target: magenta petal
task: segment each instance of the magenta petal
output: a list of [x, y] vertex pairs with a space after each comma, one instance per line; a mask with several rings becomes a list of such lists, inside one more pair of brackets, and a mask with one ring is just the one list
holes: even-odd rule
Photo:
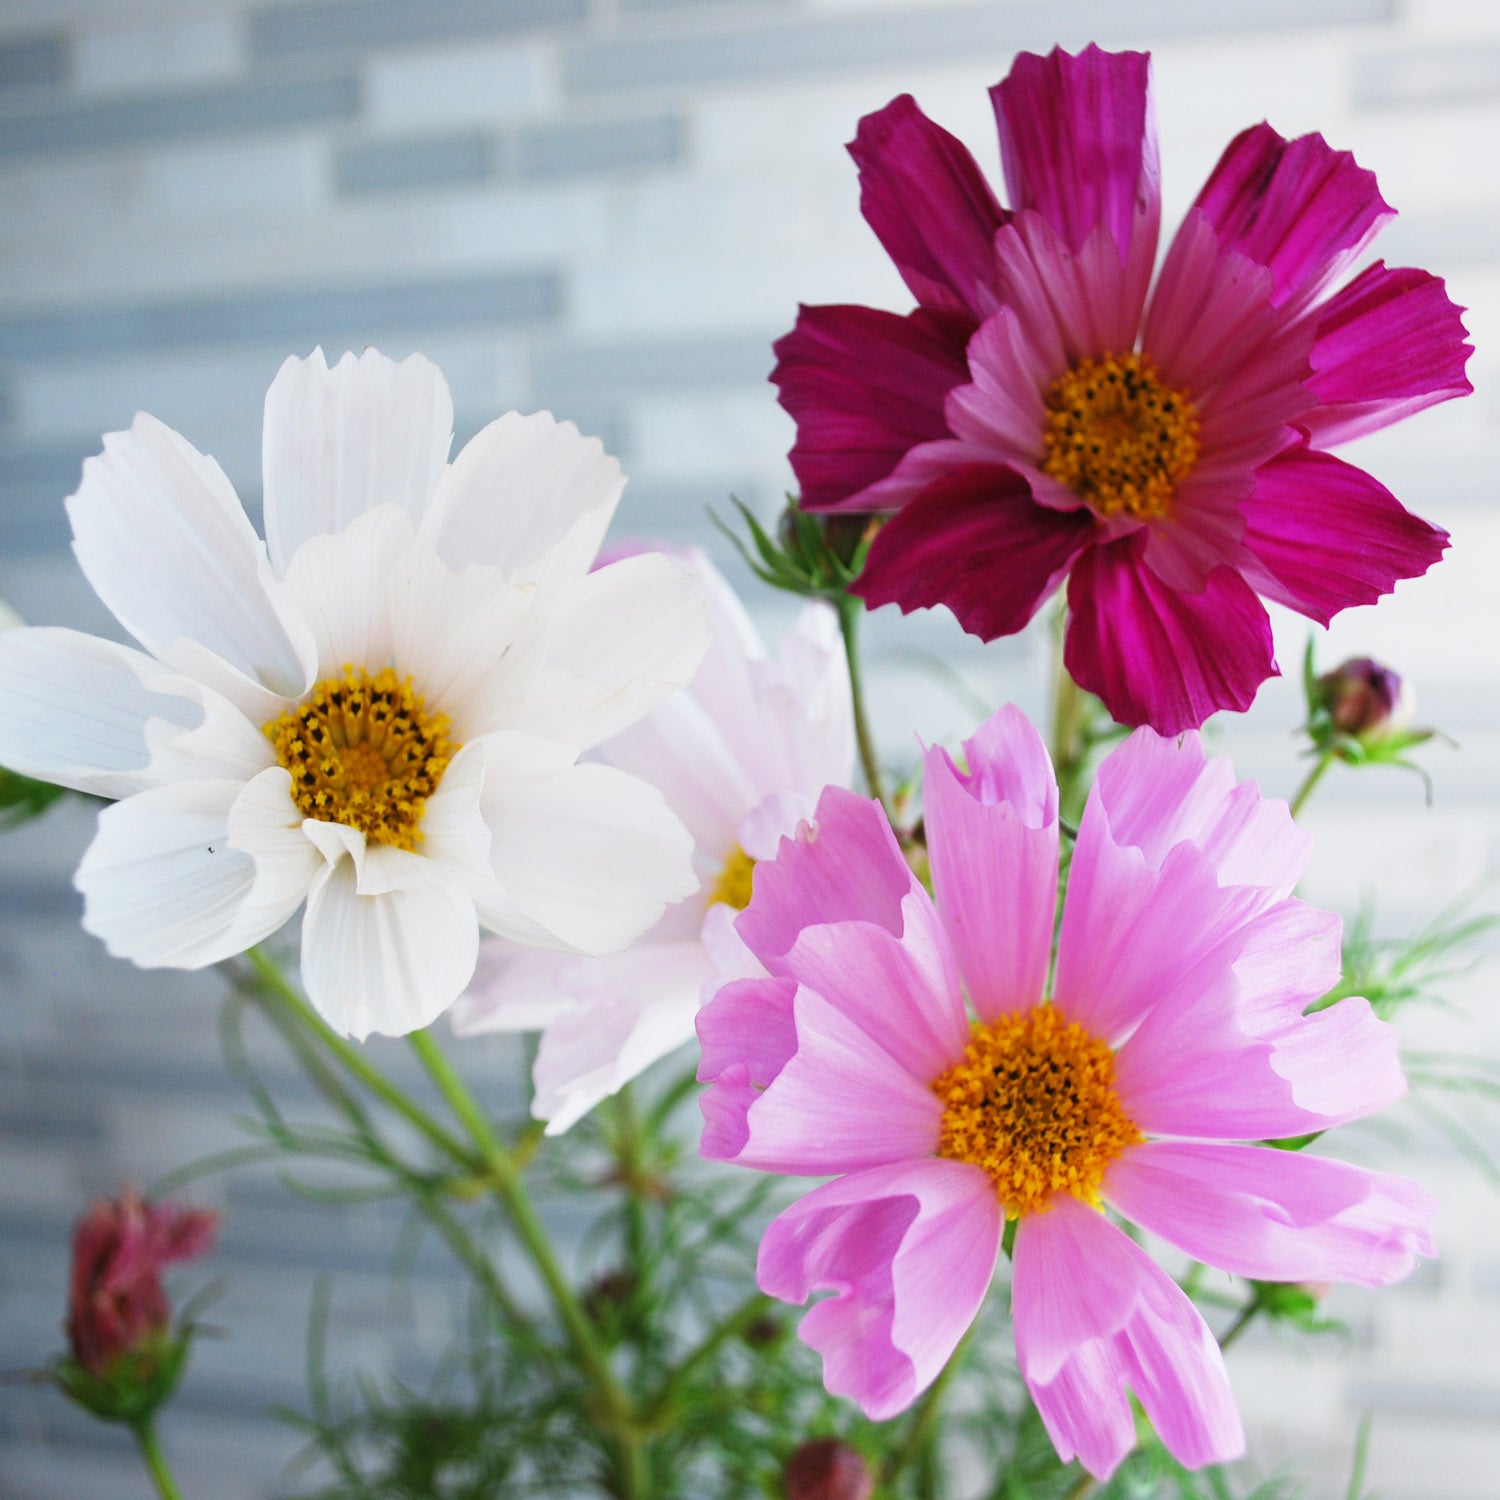
[[1319, 135], [1311, 134], [1287, 141], [1263, 122], [1244, 131], [1229, 144], [1196, 200], [1218, 232], [1223, 243], [1269, 269], [1274, 279], [1273, 301], [1277, 305], [1304, 305], [1350, 262], [1394, 212], [1382, 199], [1373, 173], [1357, 166], [1351, 153], [1336, 151]]
[[813, 509], [837, 506], [889, 475], [909, 449], [921, 443], [949, 437], [943, 404], [950, 390], [969, 379], [965, 348], [976, 324], [964, 315], [920, 310], [908, 316], [857, 306], [802, 306], [794, 329], [773, 346], [778, 360], [770, 378], [778, 386], [780, 402], [797, 423], [797, 440], [789, 456], [801, 489], [801, 505]]
[[1419, 1256], [1435, 1254], [1430, 1228], [1437, 1201], [1415, 1182], [1323, 1158], [1262, 1147], [1174, 1142], [1151, 1142], [1130, 1150], [1110, 1166], [1104, 1192], [1110, 1204], [1130, 1219], [1198, 1260], [1238, 1275], [1276, 1281], [1346, 1282], [1368, 1287], [1387, 1285], [1411, 1273]]
[[1005, 465], [966, 464], [932, 483], [879, 531], [854, 591], [872, 607], [896, 602], [903, 612], [946, 604], [966, 631], [985, 640], [1017, 632], [1027, 624], [1098, 529], [1089, 511], [1059, 512], [1034, 503], [1027, 481]]
[[1139, 307], [1154, 260], [1160, 212], [1160, 173], [1154, 124], [1149, 101], [1150, 55], [1142, 53], [1108, 53], [1091, 44], [1075, 57], [1057, 48], [1045, 57], [1020, 53], [1006, 79], [991, 90], [1000, 136], [1002, 160], [1013, 209], [1038, 209], [1076, 253], [1100, 223], [1106, 228], [1137, 285]]
[[925, 824], [937, 909], [958, 959], [970, 999], [980, 1019], [992, 1023], [1000, 1014], [1034, 1007], [1044, 994], [1050, 957], [1058, 866], [1058, 794], [1049, 756], [1035, 727], [1018, 709], [1006, 705], [963, 745], [967, 772], [960, 772], [942, 747], [927, 751], [924, 762]]
[[879, 802], [830, 785], [820, 796], [812, 821], [782, 840], [775, 858], [756, 866], [751, 902], [735, 921], [736, 932], [772, 973], [784, 972], [784, 960], [803, 928], [842, 921], [869, 921], [900, 937], [907, 922], [906, 897], [914, 892], [925, 902], [927, 896], [903, 856]]
[[1107, 1479], [1134, 1445], [1135, 1428], [1128, 1394], [1136, 1396], [1168, 1450], [1189, 1469], [1237, 1458], [1244, 1452], [1244, 1436], [1219, 1347], [1191, 1301], [1151, 1258], [1101, 1214], [1063, 1194], [1047, 1210], [1022, 1219], [1014, 1245], [1013, 1314], [1020, 1370], [1061, 1459], [1076, 1457], [1096, 1478]]
[[1448, 534], [1412, 515], [1379, 483], [1362, 470], [1328, 454], [1302, 447], [1286, 452], [1257, 470], [1253, 495], [1245, 506], [1245, 546], [1261, 566], [1246, 572], [1259, 592], [1325, 625], [1343, 608], [1371, 603], [1392, 590], [1400, 579], [1419, 576], [1440, 559], [1448, 544]]
[[1327, 447], [1373, 431], [1440, 402], [1473, 391], [1463, 371], [1471, 351], [1458, 307], [1451, 302], [1440, 279], [1415, 268], [1390, 269], [1378, 261], [1333, 295], [1317, 311], [1316, 337], [1311, 352], [1312, 375], [1309, 385], [1322, 404], [1301, 420], [1319, 447]]
[[900, 95], [883, 109], [862, 119], [849, 150], [859, 168], [862, 212], [920, 304], [929, 308], [966, 312], [979, 320], [995, 309], [993, 238], [1007, 218], [968, 149], [959, 140], [930, 120], [909, 95]]
[[767, 1229], [758, 1256], [757, 1281], [769, 1296], [800, 1304], [820, 1290], [835, 1293], [813, 1307], [800, 1324], [800, 1338], [824, 1357], [824, 1383], [832, 1394], [853, 1398], [873, 1421], [901, 1413], [937, 1376], [976, 1315], [990, 1284], [999, 1251], [1002, 1223], [998, 1200], [986, 1175], [970, 1164], [935, 1159], [869, 1170], [823, 1185], [782, 1213]]
[[1274, 659], [1269, 617], [1251, 589], [1233, 569], [1221, 565], [1210, 572], [1202, 591], [1190, 594], [1169, 587], [1143, 562], [1144, 532], [1139, 531], [1087, 552], [1074, 564], [1068, 590], [1070, 617], [1065, 646], [1065, 666], [1078, 684], [1102, 699], [1113, 718], [1132, 727], [1147, 724], [1167, 736], [1197, 727], [1218, 709], [1246, 710], [1261, 682], [1279, 671]]

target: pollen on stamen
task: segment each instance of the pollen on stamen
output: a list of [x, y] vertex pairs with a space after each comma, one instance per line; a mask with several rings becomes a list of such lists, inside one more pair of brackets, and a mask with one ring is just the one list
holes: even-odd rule
[[292, 799], [304, 816], [357, 828], [369, 842], [413, 850], [422, 839], [420, 824], [427, 799], [432, 796], [458, 747], [450, 739], [448, 717], [427, 712], [423, 698], [389, 666], [374, 674], [346, 663], [342, 675], [317, 682], [301, 703], [262, 727], [292, 779]]
[[1194, 468], [1200, 453], [1200, 419], [1187, 391], [1166, 386], [1147, 355], [1132, 352], [1082, 360], [1055, 381], [1045, 394], [1044, 471], [1073, 490], [1105, 519], [1123, 512], [1142, 520], [1167, 516], [1178, 485]]
[[742, 910], [749, 905], [752, 895], [755, 861], [737, 844], [725, 862], [710, 890], [710, 904], [723, 903], [737, 910]]
[[965, 1055], [931, 1084], [943, 1106], [939, 1155], [978, 1166], [989, 1175], [1008, 1218], [1045, 1210], [1056, 1193], [1066, 1192], [1097, 1207], [1106, 1167], [1127, 1148], [1145, 1138], [1125, 1112], [1114, 1089], [1114, 1055], [1110, 1047], [1048, 1003], [1027, 1012], [1004, 1015], [991, 1026], [976, 1022]]

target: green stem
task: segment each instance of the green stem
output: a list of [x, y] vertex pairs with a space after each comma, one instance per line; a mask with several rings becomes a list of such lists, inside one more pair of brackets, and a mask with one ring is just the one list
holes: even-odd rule
[[673, 1369], [658, 1396], [646, 1406], [643, 1420], [649, 1425], [660, 1425], [664, 1417], [669, 1416], [673, 1404], [689, 1377], [721, 1347], [764, 1315], [771, 1299], [757, 1290], [717, 1324], [691, 1352]]
[[247, 955], [266, 991], [294, 1016], [297, 1022], [378, 1098], [411, 1125], [426, 1139], [446, 1155], [469, 1170], [473, 1170], [474, 1162], [470, 1152], [403, 1091], [367, 1061], [360, 1049], [336, 1033], [286, 979], [273, 959], [256, 946]]
[[150, 1418], [146, 1418], [137, 1423], [132, 1424], [142, 1460], [162, 1500], [182, 1500], [182, 1494], [175, 1481], [156, 1436], [154, 1426]]
[[1260, 1310], [1260, 1302], [1252, 1298], [1239, 1312], [1219, 1339], [1220, 1350], [1227, 1350], [1238, 1338], [1253, 1320]]
[[616, 1159], [621, 1183], [626, 1193], [626, 1248], [630, 1271], [635, 1281], [635, 1295], [643, 1297], [648, 1279], [647, 1249], [649, 1236], [643, 1192], [644, 1180], [641, 1125], [628, 1083], [614, 1097]]
[[1063, 659], [1065, 612], [1060, 612], [1056, 622], [1054, 640], [1054, 687], [1051, 746], [1055, 774], [1059, 785], [1060, 805], [1064, 808], [1071, 808], [1075, 783], [1082, 770], [1087, 754], [1087, 699], [1068, 671]]
[[940, 1373], [921, 1399], [900, 1444], [885, 1465], [883, 1473], [884, 1482], [888, 1484], [911, 1462], [925, 1450], [932, 1438], [946, 1390], [959, 1370], [974, 1335], [974, 1328], [972, 1324]]
[[1085, 1473], [1068, 1493], [1066, 1500], [1082, 1500], [1096, 1488], [1096, 1482], [1092, 1475]]
[[849, 673], [855, 730], [859, 756], [870, 794], [887, 806], [878, 757], [868, 721], [857, 645], [858, 623], [864, 607], [862, 601], [847, 594], [837, 600], [837, 610]]
[[1321, 754], [1290, 802], [1290, 813], [1294, 819], [1299, 815], [1316, 787], [1336, 758], [1332, 751], [1326, 751]]

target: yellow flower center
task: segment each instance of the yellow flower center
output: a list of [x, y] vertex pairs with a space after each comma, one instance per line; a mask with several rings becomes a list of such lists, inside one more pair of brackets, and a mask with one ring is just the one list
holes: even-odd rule
[[755, 862], [740, 846], [736, 845], [717, 877], [710, 893], [710, 904], [723, 903], [741, 911], [749, 904], [752, 894], [753, 873]]
[[1064, 1190], [1097, 1207], [1105, 1168], [1129, 1146], [1145, 1138], [1124, 1111], [1114, 1089], [1114, 1054], [1106, 1043], [1064, 1019], [1056, 1005], [1045, 1003], [1028, 1012], [1004, 1015], [992, 1026], [975, 1023], [963, 1059], [945, 1070], [931, 1085], [944, 1106], [939, 1155], [979, 1166], [991, 1177], [1008, 1218], [1045, 1209], [1053, 1195]]
[[1141, 520], [1167, 515], [1177, 485], [1192, 470], [1200, 454], [1198, 413], [1187, 392], [1164, 385], [1148, 356], [1132, 352], [1124, 355], [1107, 354], [1100, 360], [1084, 359], [1053, 382], [1044, 399], [1047, 413], [1043, 471], [1072, 489], [1106, 519], [1123, 511]]
[[374, 674], [346, 663], [342, 676], [322, 679], [301, 703], [262, 727], [291, 776], [293, 800], [304, 816], [357, 828], [371, 842], [412, 850], [422, 838], [419, 826], [427, 798], [433, 795], [457, 747], [448, 739], [448, 717], [427, 712], [422, 697], [413, 692], [410, 679], [400, 679], [389, 666]]

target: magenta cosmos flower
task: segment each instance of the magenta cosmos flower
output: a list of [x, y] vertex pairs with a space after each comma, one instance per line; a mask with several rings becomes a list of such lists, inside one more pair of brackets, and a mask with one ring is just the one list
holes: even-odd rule
[[1180, 1287], [1102, 1210], [1107, 1207], [1193, 1257], [1242, 1277], [1381, 1285], [1403, 1276], [1431, 1246], [1432, 1198], [1417, 1184], [1329, 1159], [1243, 1143], [1318, 1131], [1379, 1109], [1404, 1091], [1394, 1032], [1359, 998], [1304, 1016], [1339, 975], [1339, 919], [1289, 896], [1310, 849], [1282, 803], [1265, 801], [1189, 735], [1179, 743], [1139, 730], [1102, 765], [1074, 847], [1053, 983], [1048, 993], [1059, 849], [1056, 781], [1038, 734], [1018, 710], [1004, 708], [967, 743], [965, 773], [939, 748], [926, 754], [924, 803], [935, 903], [911, 871], [877, 803], [830, 787], [811, 822], [757, 868], [753, 898], [736, 925], [770, 976], [726, 985], [700, 1015], [705, 1156], [775, 1172], [835, 1176], [777, 1217], [763, 1237], [757, 1270], [761, 1289], [791, 1303], [831, 1290], [802, 1320], [801, 1337], [823, 1355], [825, 1384], [880, 1420], [904, 1410], [941, 1370], [987, 1295], [1008, 1218], [1016, 1220], [1011, 1296], [1019, 1368], [1060, 1455], [1107, 1477], [1133, 1445], [1132, 1391], [1177, 1459], [1192, 1467], [1237, 1457], [1244, 1439], [1217, 1342]]
[[1092, 46], [1080, 54], [1023, 55], [992, 93], [1011, 210], [1001, 208], [966, 148], [904, 96], [862, 121], [850, 149], [860, 169], [863, 212], [920, 304], [909, 316], [855, 306], [802, 307], [772, 377], [798, 428], [791, 459], [807, 509], [897, 513], [877, 537], [856, 590], [870, 605], [949, 606], [966, 630], [988, 640], [1021, 629], [1066, 575], [1068, 582], [1067, 670], [1122, 722], [1175, 734], [1222, 708], [1245, 709], [1262, 681], [1277, 671], [1264, 598], [1325, 623], [1342, 608], [1371, 602], [1439, 559], [1447, 536], [1407, 512], [1379, 482], [1324, 450], [1468, 390], [1463, 324], [1437, 277], [1376, 262], [1329, 296], [1327, 290], [1392, 214], [1370, 173], [1315, 134], [1288, 141], [1261, 123], [1232, 140], [1171, 243], [1152, 286], [1161, 205], [1147, 54], [1108, 54]]

